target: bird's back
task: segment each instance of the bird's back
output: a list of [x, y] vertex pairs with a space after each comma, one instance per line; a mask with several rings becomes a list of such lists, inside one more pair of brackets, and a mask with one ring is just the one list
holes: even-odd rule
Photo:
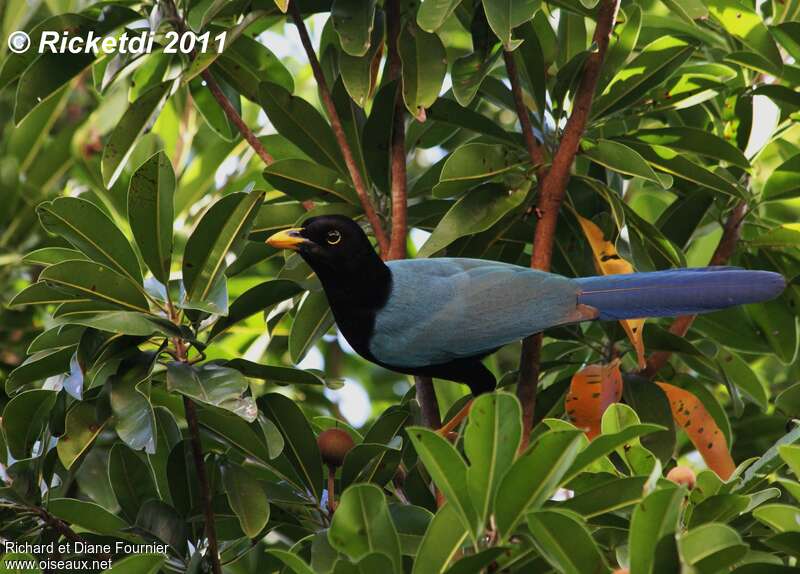
[[579, 288], [573, 280], [557, 275], [499, 262], [461, 258], [433, 258], [392, 261], [388, 263], [392, 278], [392, 288], [386, 304], [377, 314], [369, 351], [382, 363], [399, 367], [413, 367], [444, 363], [456, 359], [481, 355], [543, 329], [570, 322], [576, 306]]

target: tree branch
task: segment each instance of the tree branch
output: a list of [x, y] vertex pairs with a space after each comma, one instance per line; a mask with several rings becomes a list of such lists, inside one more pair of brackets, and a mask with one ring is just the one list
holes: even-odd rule
[[389, 241], [380, 219], [369, 197], [363, 177], [356, 163], [326, 82], [322, 69], [313, 47], [301, 14], [295, 0], [289, 4], [289, 9], [300, 36], [301, 42], [306, 53], [314, 75], [322, 102], [331, 124], [334, 134], [341, 149], [350, 177], [368, 221], [371, 225], [379, 247], [384, 258], [389, 254]]
[[[709, 263], [712, 266], [726, 265], [735, 250], [740, 233], [741, 225], [746, 215], [747, 204], [742, 200], [735, 207], [724, 224], [722, 237]], [[666, 364], [671, 356], [671, 352], [665, 351], [656, 351], [648, 359], [646, 368], [642, 370], [640, 374], [648, 378], [653, 378]], [[685, 336], [697, 315], [680, 316], [675, 319], [669, 329], [670, 333], [681, 337]]]
[[[559, 211], [570, 176], [570, 171], [589, 117], [596, 87], [619, 7], [619, 0], [602, 0], [599, 7], [593, 41], [598, 48], [587, 58], [573, 104], [572, 111], [564, 129], [559, 145], [549, 169], [540, 182], [536, 213], [539, 218], [535, 231], [531, 267], [535, 269], [549, 271]], [[520, 360], [520, 376], [517, 393], [523, 407], [523, 447], [527, 445], [532, 428], [538, 379], [542, 336], [538, 334], [524, 339]], [[534, 150], [528, 150], [533, 158]], [[527, 110], [522, 116], [527, 117]]]
[[208, 541], [208, 552], [213, 574], [222, 574], [216, 534], [213, 504], [203, 455], [196, 407], [189, 397], [184, 396], [183, 400], [186, 418], [190, 433], [192, 452], [196, 469], [205, 518], [205, 534]]
[[543, 168], [545, 161], [544, 154], [542, 148], [535, 139], [529, 113], [523, 99], [521, 86], [513, 53], [505, 50], [504, 49], [503, 54], [505, 65], [511, 86], [512, 93], [515, 105], [516, 111], [520, 124], [524, 141], [532, 164], [542, 175], [544, 175]]
[[433, 385], [432, 378], [429, 377], [415, 376], [416, 397], [419, 404], [420, 404], [422, 416], [422, 422], [426, 427], [437, 429], [442, 426], [438, 403]]
[[[391, 143], [391, 187], [392, 209], [391, 243], [387, 259], [402, 259], [406, 257], [407, 230], [407, 183], [405, 137], [405, 107], [403, 102], [401, 82], [398, 82], [393, 120]], [[399, 0], [387, 0], [385, 6], [386, 10], [388, 34], [387, 41], [388, 45], [387, 78], [391, 80], [399, 79], [401, 72], [401, 62], [398, 51], [398, 43], [401, 22]]]

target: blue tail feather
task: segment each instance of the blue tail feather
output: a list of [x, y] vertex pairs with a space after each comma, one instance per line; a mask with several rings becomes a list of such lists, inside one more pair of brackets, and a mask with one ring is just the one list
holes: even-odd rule
[[782, 292], [786, 284], [781, 274], [765, 271], [754, 271], [733, 267], [706, 267], [652, 272], [589, 277], [576, 279], [581, 289], [577, 302], [599, 309], [601, 320], [610, 320], [687, 315], [707, 312], [742, 304], [760, 302], [774, 298]]

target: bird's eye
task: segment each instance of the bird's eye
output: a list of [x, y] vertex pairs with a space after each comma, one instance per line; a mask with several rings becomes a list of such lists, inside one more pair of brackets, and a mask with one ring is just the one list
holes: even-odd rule
[[341, 233], [336, 230], [332, 230], [327, 232], [326, 237], [327, 243], [331, 245], [338, 244], [341, 240]]

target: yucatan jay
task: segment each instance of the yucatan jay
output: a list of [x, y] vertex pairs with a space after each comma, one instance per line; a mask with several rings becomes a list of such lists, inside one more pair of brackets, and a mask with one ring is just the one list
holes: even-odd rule
[[468, 385], [474, 396], [494, 390], [496, 379], [480, 360], [505, 345], [551, 327], [595, 319], [608, 320], [672, 316], [702, 313], [740, 304], [764, 301], [779, 295], [786, 285], [782, 274], [729, 267], [698, 268], [580, 278], [571, 278], [501, 262], [464, 258], [439, 258], [381, 261], [360, 225], [345, 216], [320, 216], [307, 219], [301, 228], [289, 229], [272, 235], [267, 241], [271, 246], [296, 250], [319, 277], [339, 329], [353, 349], [368, 360], [396, 372], [440, 378]]

